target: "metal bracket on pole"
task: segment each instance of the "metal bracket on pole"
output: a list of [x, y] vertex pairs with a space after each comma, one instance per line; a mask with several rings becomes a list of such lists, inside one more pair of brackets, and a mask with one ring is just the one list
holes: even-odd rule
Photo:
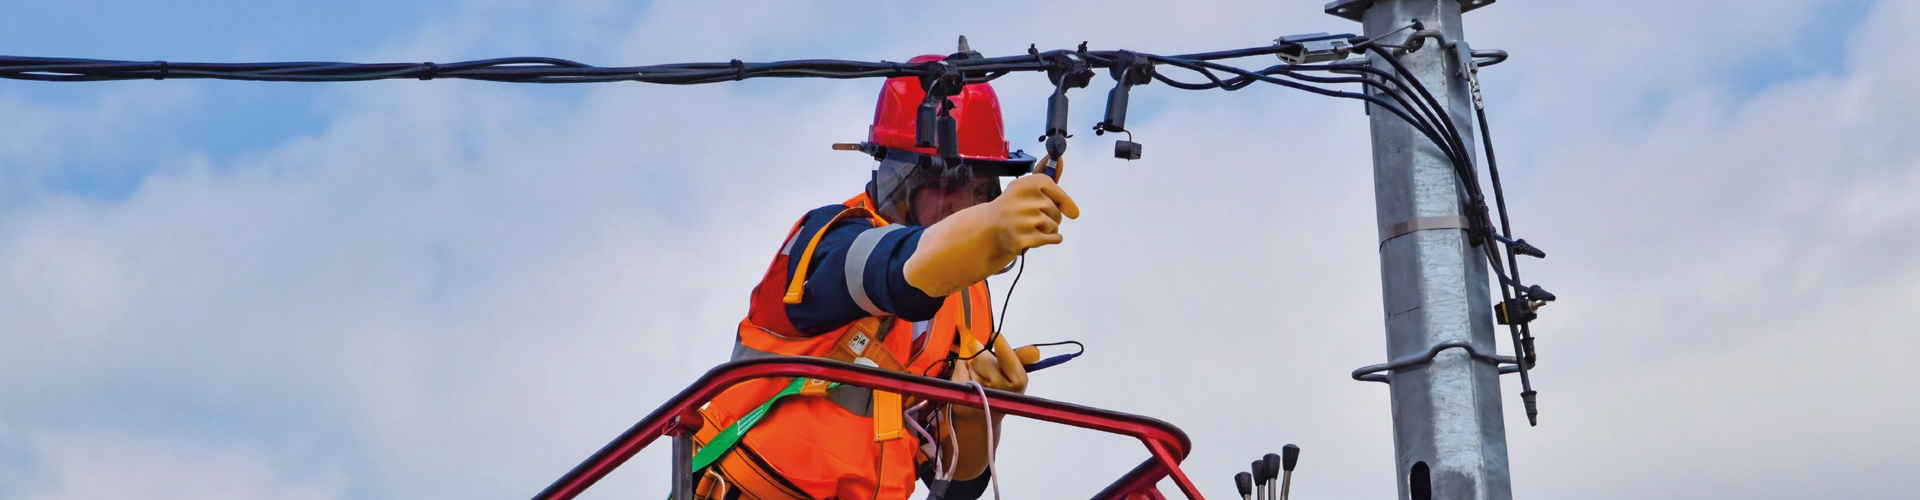
[[1462, 341], [1451, 341], [1433, 346], [1423, 353], [1411, 354], [1384, 364], [1371, 365], [1357, 369], [1352, 372], [1352, 378], [1357, 381], [1368, 381], [1390, 383], [1390, 377], [1379, 372], [1398, 371], [1432, 362], [1444, 350], [1454, 348], [1464, 349], [1473, 359], [1495, 364], [1501, 374], [1514, 373], [1519, 371], [1518, 361], [1515, 357], [1501, 356], [1495, 354], [1485, 353], [1475, 349], [1470, 343]]

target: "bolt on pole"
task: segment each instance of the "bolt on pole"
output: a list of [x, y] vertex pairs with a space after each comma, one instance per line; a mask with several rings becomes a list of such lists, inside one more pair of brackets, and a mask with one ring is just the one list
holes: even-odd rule
[[[1379, 246], [1388, 360], [1423, 352], [1440, 343], [1460, 341], [1483, 353], [1497, 353], [1486, 263], [1464, 228], [1465, 205], [1461, 185], [1444, 152], [1415, 129], [1385, 110], [1370, 109], [1377, 220], [1383, 239]], [[1441, 350], [1431, 363], [1395, 371], [1389, 374], [1400, 498], [1407, 500], [1510, 500], [1511, 493], [1498, 367], [1472, 358], [1465, 348]], [[1327, 5], [1327, 13], [1362, 22], [1366, 36], [1391, 44], [1403, 44], [1415, 30], [1408, 27], [1415, 21], [1444, 35], [1444, 40], [1425, 39], [1421, 49], [1398, 57], [1432, 93], [1467, 145], [1475, 144], [1472, 97], [1447, 46], [1462, 39], [1461, 12], [1491, 4], [1493, 0], [1339, 0]], [[1371, 50], [1372, 65], [1389, 72], [1395, 70]]]

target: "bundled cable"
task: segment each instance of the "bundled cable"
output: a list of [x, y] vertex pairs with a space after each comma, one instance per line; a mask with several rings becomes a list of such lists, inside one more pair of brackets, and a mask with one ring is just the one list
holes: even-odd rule
[[[1124, 57], [1121, 51], [1088, 51], [1031, 51], [1025, 56], [957, 59], [919, 64], [817, 59], [757, 63], [738, 61], [619, 67], [600, 67], [563, 59], [543, 57], [513, 57], [449, 63], [381, 63], [371, 64], [331, 62], [209, 63], [154, 61], [123, 61], [65, 58], [0, 56], [0, 78], [64, 82], [156, 79], [206, 79], [295, 82], [337, 82], [394, 79], [463, 79], [506, 82], [543, 83], [584, 83], [626, 81], [667, 84], [703, 84], [759, 78], [822, 78], [843, 79], [926, 75], [931, 66], [947, 66], [965, 73], [970, 83], [984, 82], [1012, 72], [1048, 71], [1055, 57], [1071, 53], [1080, 55], [1097, 68], [1108, 68]], [[1301, 50], [1300, 42], [1253, 48], [1155, 58], [1164, 61], [1206, 61], [1264, 55]], [[1353, 35], [1326, 35], [1324, 39], [1360, 39]]]

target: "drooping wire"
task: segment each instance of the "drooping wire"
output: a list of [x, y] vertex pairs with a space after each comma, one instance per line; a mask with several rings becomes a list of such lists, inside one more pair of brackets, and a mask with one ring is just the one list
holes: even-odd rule
[[1026, 260], [1025, 253], [1017, 257], [1019, 261], [1015, 276], [1011, 283], [1003, 299], [1002, 308], [995, 327], [995, 333], [1003, 330], [1006, 319], [1007, 309], [1011, 301], [1011, 297], [1020, 279], [1024, 273], [1024, 267]]
[[[1535, 360], [1532, 347], [1533, 339], [1530, 329], [1530, 322], [1510, 321], [1508, 326], [1513, 345], [1523, 391], [1522, 396], [1526, 414], [1530, 425], [1538, 425], [1535, 397], [1537, 393], [1531, 386], [1530, 370]], [[1508, 214], [1484, 106], [1476, 106], [1476, 114], [1486, 156], [1490, 179], [1494, 190], [1496, 203], [1499, 214], [1502, 234], [1512, 240], [1512, 229]], [[1509, 247], [1506, 253], [1507, 261], [1512, 274], [1510, 287], [1518, 290], [1522, 285], [1519, 265], [1513, 249]], [[1518, 307], [1509, 301], [1507, 307]], [[1504, 292], [1503, 299], [1511, 300]]]
[[957, 361], [969, 361], [983, 354], [994, 352], [994, 346], [997, 341], [1004, 326], [1007, 309], [1011, 302], [1012, 294], [1024, 272], [1024, 267], [1027, 257], [1023, 254], [1017, 257], [1018, 265], [1015, 277], [1009, 286], [1002, 303], [1002, 310], [996, 320], [997, 324], [993, 326], [994, 330], [991, 334], [984, 348], [972, 355], [956, 358]]

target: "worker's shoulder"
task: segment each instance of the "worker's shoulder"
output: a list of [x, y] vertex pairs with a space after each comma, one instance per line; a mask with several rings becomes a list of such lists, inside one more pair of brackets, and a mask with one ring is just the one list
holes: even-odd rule
[[834, 218], [850, 208], [845, 205], [841, 204], [832, 204], [817, 208], [807, 213], [803, 218], [801, 224], [804, 231], [811, 232], [821, 230], [823, 225], [832, 220], [835, 227], [854, 225], [865, 227], [872, 227], [872, 222], [863, 217], [846, 217], [834, 222]]

